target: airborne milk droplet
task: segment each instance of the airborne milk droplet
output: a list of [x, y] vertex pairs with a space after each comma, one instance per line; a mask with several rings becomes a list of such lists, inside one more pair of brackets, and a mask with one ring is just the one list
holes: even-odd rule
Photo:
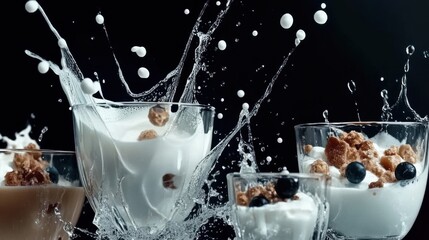
[[285, 29], [289, 29], [293, 24], [293, 18], [291, 14], [287, 13], [283, 15], [282, 16], [280, 20], [280, 25]]
[[258, 31], [254, 30], [253, 29], [252, 34], [253, 36], [257, 36], [258, 35]]
[[245, 93], [243, 90], [238, 90], [237, 92], [237, 96], [241, 98], [244, 97]]
[[296, 33], [296, 38], [300, 40], [301, 41], [305, 39], [306, 35], [305, 31], [301, 29], [299, 29]]
[[184, 12], [187, 16], [190, 12], [190, 10], [189, 9], [185, 9]]
[[139, 57], [143, 57], [145, 56], [147, 52], [145, 47], [141, 46], [133, 46], [131, 49], [131, 51], [136, 53]]
[[33, 13], [38, 10], [39, 6], [38, 2], [34, 0], [31, 0], [26, 2], [25, 7], [26, 11], [30, 13]]
[[325, 24], [327, 20], [328, 17], [325, 11], [321, 10], [318, 10], [314, 15], [314, 19], [316, 23], [321, 24]]
[[218, 43], [218, 46], [219, 50], [225, 50], [226, 48], [226, 42], [224, 40], [220, 40]]
[[96, 18], [96, 22], [99, 24], [103, 24], [104, 22], [104, 16], [100, 14], [97, 14], [95, 20]]
[[242, 106], [243, 111], [244, 110], [248, 110], [249, 108], [249, 104], [247, 103], [243, 103]]
[[96, 86], [95, 86], [93, 81], [89, 78], [84, 78], [81, 83], [81, 88], [84, 93], [87, 94], [91, 95], [97, 92], [97, 90]]
[[218, 119], [222, 119], [223, 118], [223, 114], [222, 113], [218, 113], [217, 115]]
[[148, 78], [150, 73], [149, 74], [149, 70], [148, 69], [144, 67], [140, 67], [138, 70], [138, 74], [140, 78]]
[[38, 71], [43, 74], [47, 73], [49, 70], [49, 63], [46, 61], [41, 61], [38, 65]]

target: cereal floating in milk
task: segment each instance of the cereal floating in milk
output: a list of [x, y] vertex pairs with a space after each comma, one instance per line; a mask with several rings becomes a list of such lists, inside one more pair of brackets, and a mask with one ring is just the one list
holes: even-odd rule
[[178, 188], [174, 185], [174, 179], [175, 175], [171, 173], [169, 173], [165, 174], [162, 178], [162, 182], [164, 187], [170, 189], [174, 189]]
[[138, 141], [141, 141], [147, 139], [153, 139], [157, 137], [157, 132], [155, 130], [151, 129], [150, 130], [146, 130], [142, 131], [138, 137]]
[[149, 112], [148, 117], [151, 123], [156, 126], [160, 126], [160, 127], [165, 125], [169, 119], [169, 115], [168, 110], [161, 106], [161, 105], [157, 105], [151, 108], [150, 108]]

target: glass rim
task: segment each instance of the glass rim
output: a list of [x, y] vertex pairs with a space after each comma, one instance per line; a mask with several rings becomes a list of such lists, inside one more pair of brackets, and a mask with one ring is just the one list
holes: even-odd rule
[[77, 154], [76, 153], [75, 151], [70, 150], [66, 150], [48, 149], [35, 149], [13, 148], [0, 148], [0, 153], [5, 153], [9, 154], [10, 153], [25, 153], [25, 152], [29, 153], [33, 153], [52, 154], [73, 155]]
[[265, 172], [245, 173], [235, 172], [231, 172], [226, 174], [227, 178], [232, 178], [230, 179], [237, 178], [269, 178], [287, 176], [302, 178], [311, 179], [326, 179], [326, 180], [330, 179], [330, 176], [320, 173], [314, 173], [294, 172]]
[[72, 109], [78, 107], [86, 107], [95, 105], [96, 106], [119, 106], [117, 107], [124, 106], [131, 106], [152, 105], [175, 105], [189, 107], [197, 107], [207, 109], [214, 111], [215, 107], [211, 105], [198, 103], [174, 102], [176, 101], [171, 102], [161, 101], [160, 102], [156, 101], [145, 101], [141, 102], [137, 101], [120, 101], [116, 102], [112, 101], [99, 101], [101, 102], [87, 103], [79, 103], [72, 106]]
[[408, 126], [417, 125], [429, 127], [429, 122], [409, 121], [341, 121], [339, 122], [309, 122], [297, 124], [293, 127], [295, 128], [312, 127], [317, 127], [338, 126], [350, 126], [369, 125], [381, 125], [402, 126]]

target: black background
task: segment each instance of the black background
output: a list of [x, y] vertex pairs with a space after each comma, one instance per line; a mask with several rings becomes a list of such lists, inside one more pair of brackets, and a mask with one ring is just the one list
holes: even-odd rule
[[[214, 34], [205, 60], [209, 74], [203, 73], [199, 76], [201, 88], [197, 95], [199, 102], [213, 105], [224, 117], [215, 121], [214, 145], [236, 125], [241, 103], [246, 102], [252, 106], [260, 97], [294, 44], [295, 33], [299, 29], [305, 30], [307, 36], [296, 49], [275, 83], [273, 90], [251, 122], [257, 160], [261, 162], [269, 155], [274, 159], [271, 163], [259, 166], [261, 171], [275, 171], [286, 165], [290, 171], [297, 170], [293, 126], [298, 123], [325, 121], [321, 113], [328, 109], [330, 121], [380, 120], [383, 103], [379, 93], [384, 89], [389, 90], [389, 103], [393, 104], [398, 94], [406, 60], [405, 48], [412, 44], [416, 50], [410, 61], [410, 71], [407, 75], [408, 95], [411, 106], [422, 116], [429, 115], [429, 16], [429, 1], [420, 0], [306, 1], [240, 1], [236, 0]], [[47, 1], [39, 1], [55, 27], [67, 43], [84, 75], [94, 79], [94, 72], [107, 81], [102, 85], [105, 97], [114, 100], [127, 100], [125, 92], [119, 81], [110, 46], [117, 57], [124, 75], [134, 92], [146, 90], [162, 78], [178, 64], [187, 40], [204, 1], [101, 1]], [[2, 2], [1, 40], [2, 72], [0, 91], [1, 104], [0, 134], [11, 137], [30, 123], [33, 128], [32, 135], [37, 139], [44, 127], [48, 129], [39, 143], [41, 147], [74, 150], [73, 131], [69, 106], [56, 76], [51, 71], [41, 75], [37, 70], [37, 62], [23, 53], [27, 49], [59, 64], [60, 54], [55, 38], [39, 12], [28, 14], [24, 8], [25, 0]], [[419, 239], [426, 232], [429, 220], [428, 192], [417, 220], [406, 239]], [[219, 166], [227, 165], [226, 172], [236, 170], [229, 162], [239, 159], [235, 138], [219, 159]], [[87, 205], [77, 226], [93, 231], [91, 210]], [[321, 8], [321, 3], [326, 3], [327, 23], [321, 26], [313, 21], [313, 13]], [[288, 12], [294, 16], [294, 23], [291, 29], [282, 29], [279, 23], [281, 15]], [[220, 8], [212, 0], [205, 16], [205, 22], [213, 20]], [[144, 58], [138, 57], [129, 50], [136, 45], [145, 46], [148, 52]], [[95, 17], [99, 11], [105, 18], [105, 24], [109, 39], [107, 40], [101, 25], [96, 24]], [[137, 69], [141, 66], [147, 67], [151, 73], [149, 79], [139, 79]], [[191, 50], [186, 63], [184, 77], [189, 73], [193, 55]], [[217, 42], [223, 39], [228, 43], [225, 51], [216, 50]], [[213, 230], [213, 239], [228, 239], [225, 235]], [[346, 86], [351, 80], [357, 85], [353, 95]], [[241, 89], [247, 94], [242, 98], [238, 98], [236, 92]], [[252, 36], [252, 30], [258, 30], [258, 36]], [[276, 142], [278, 137], [283, 138], [283, 143]], [[189, 15], [184, 14], [185, 9], [191, 10]], [[224, 184], [224, 179], [219, 179], [219, 185]], [[224, 233], [231, 232], [226, 227]]]

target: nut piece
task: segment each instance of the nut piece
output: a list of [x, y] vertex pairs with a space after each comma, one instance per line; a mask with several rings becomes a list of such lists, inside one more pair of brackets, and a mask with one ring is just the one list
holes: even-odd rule
[[336, 137], [329, 137], [325, 150], [325, 154], [330, 164], [334, 165], [335, 167], [340, 168], [344, 163], [348, 162], [347, 158], [348, 154], [349, 144], [343, 140], [340, 139]]
[[404, 144], [399, 147], [398, 154], [405, 160], [411, 163], [416, 163], [416, 154], [412, 148], [411, 145], [407, 144]]
[[151, 107], [148, 114], [148, 117], [151, 123], [156, 126], [160, 126], [160, 127], [165, 125], [169, 119], [169, 114], [167, 110], [163, 107], [161, 105], [158, 105]]
[[162, 183], [165, 188], [170, 189], [174, 189], [178, 188], [174, 185], [174, 179], [175, 175], [171, 173], [169, 173], [165, 174], [162, 178]]
[[340, 137], [340, 139], [348, 143], [350, 147], [359, 148], [359, 146], [364, 140], [364, 138], [362, 134], [353, 130], [348, 133], [343, 133]]
[[391, 155], [389, 156], [382, 156], [380, 160], [380, 163], [386, 170], [393, 171], [395, 170], [397, 165], [401, 162], [401, 159], [399, 155]]
[[328, 164], [324, 161], [320, 159], [318, 159], [312, 163], [310, 167], [310, 172], [313, 173], [320, 173], [328, 175], [330, 174], [329, 169], [329, 168]]
[[306, 144], [304, 147], [304, 152], [305, 154], [309, 154], [313, 148], [313, 146], [309, 144]]
[[157, 137], [157, 132], [155, 130], [151, 129], [150, 130], [146, 130], [142, 131], [138, 137], [138, 141], [141, 141], [147, 139], [153, 139]]

